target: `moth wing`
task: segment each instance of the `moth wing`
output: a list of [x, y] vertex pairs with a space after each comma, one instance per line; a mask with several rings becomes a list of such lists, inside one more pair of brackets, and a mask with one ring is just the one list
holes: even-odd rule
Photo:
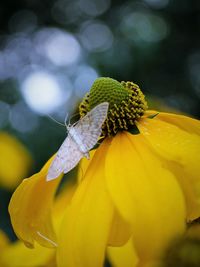
[[74, 127], [77, 135], [78, 136], [81, 143], [84, 144], [84, 148], [88, 151], [93, 148], [96, 143], [97, 143], [98, 139], [101, 134], [102, 130], [101, 128], [103, 124], [106, 119], [109, 105], [109, 103], [105, 102], [102, 103], [98, 105], [89, 112], [81, 119], [77, 123]]
[[83, 155], [79, 149], [78, 146], [70, 136], [71, 135], [68, 135], [59, 149], [54, 159], [49, 168], [47, 176], [47, 181], [53, 180], [54, 179], [58, 177], [62, 172], [66, 173], [68, 172], [75, 167], [83, 156]]

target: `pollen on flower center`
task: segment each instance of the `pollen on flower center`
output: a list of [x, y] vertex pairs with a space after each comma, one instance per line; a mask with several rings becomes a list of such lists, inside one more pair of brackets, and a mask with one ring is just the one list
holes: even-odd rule
[[115, 135], [118, 131], [123, 130], [128, 130], [132, 128], [137, 120], [142, 116], [147, 108], [147, 104], [145, 100], [144, 94], [140, 90], [139, 86], [132, 82], [119, 82], [111, 78], [106, 77], [102, 77], [95, 80], [89, 92], [86, 94], [79, 107], [80, 116], [82, 117], [95, 106], [103, 102], [109, 102], [109, 109], [107, 118], [102, 127], [102, 137], [111, 136]]

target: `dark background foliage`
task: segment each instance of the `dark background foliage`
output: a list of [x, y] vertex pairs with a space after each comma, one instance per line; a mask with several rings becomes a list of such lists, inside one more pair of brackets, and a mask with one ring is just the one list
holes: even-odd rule
[[[143, 90], [147, 97], [155, 97], [163, 103], [176, 109], [198, 117], [200, 113], [199, 99], [200, 91], [200, 2], [196, 0], [145, 0], [141, 1], [81, 0], [26, 0], [22, 1], [1, 0], [0, 5], [0, 129], [4, 130], [17, 136], [21, 142], [25, 144], [32, 154], [35, 164], [30, 174], [38, 170], [51, 155], [56, 151], [66, 134], [65, 129], [58, 125], [47, 116], [50, 115], [62, 122], [67, 111], [70, 115], [76, 111], [78, 104], [83, 96], [89, 89], [95, 79], [100, 76], [108, 76], [120, 80], [128, 80], [136, 82]], [[11, 193], [3, 191], [2, 194], [7, 203]], [[6, 223], [2, 221], [0, 226], [5, 227]]]

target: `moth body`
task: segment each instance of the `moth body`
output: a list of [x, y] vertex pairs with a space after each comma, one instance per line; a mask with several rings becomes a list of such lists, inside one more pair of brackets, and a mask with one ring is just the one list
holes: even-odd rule
[[71, 137], [78, 146], [78, 147], [80, 151], [83, 155], [85, 157], [88, 159], [90, 158], [88, 150], [86, 146], [85, 144], [84, 146], [83, 140], [81, 140], [79, 132], [77, 131], [75, 127], [71, 126], [69, 126], [67, 127], [68, 133], [68, 135], [72, 136]]

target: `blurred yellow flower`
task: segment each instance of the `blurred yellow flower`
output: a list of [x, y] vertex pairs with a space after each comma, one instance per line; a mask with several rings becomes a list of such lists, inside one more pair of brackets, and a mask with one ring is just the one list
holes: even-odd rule
[[57, 235], [54, 231], [51, 218], [51, 209], [56, 191], [61, 178], [47, 182], [46, 177], [52, 159], [48, 161], [42, 170], [28, 179], [25, 179], [12, 196], [9, 209], [13, 226], [16, 233], [28, 246], [34, 246], [34, 239], [42, 245], [51, 247], [58, 243], [57, 254], [57, 265], [72, 267], [102, 267], [107, 255], [113, 266], [133, 266], [156, 266], [161, 261], [166, 249], [172, 241], [185, 233], [186, 221], [194, 220], [200, 216], [200, 152], [200, 122], [184, 116], [153, 111], [146, 111], [147, 106], [143, 95], [138, 86], [130, 82], [120, 84], [109, 78], [101, 78], [97, 80], [80, 106], [80, 112], [83, 116], [89, 109], [100, 102], [106, 101], [110, 103], [108, 117], [103, 127], [102, 135], [105, 139], [97, 149], [90, 152], [91, 156], [90, 160], [83, 159], [80, 166], [79, 179], [79, 184], [69, 204], [63, 207], [63, 216]]
[[[0, 266], [5, 267], [25, 267], [30, 266], [34, 267], [45, 266], [51, 267], [55, 266], [55, 252], [54, 250], [43, 247], [38, 244], [36, 244], [35, 249], [30, 249], [24, 246], [23, 242], [19, 241], [15, 241], [17, 242], [11, 243], [11, 242], [0, 251]], [[0, 236], [1, 239], [3, 237], [1, 236]]]
[[9, 134], [5, 132], [0, 132], [0, 186], [10, 190], [14, 189], [19, 184], [22, 179], [26, 177], [31, 166], [32, 160], [30, 155], [26, 148], [14, 137]]

